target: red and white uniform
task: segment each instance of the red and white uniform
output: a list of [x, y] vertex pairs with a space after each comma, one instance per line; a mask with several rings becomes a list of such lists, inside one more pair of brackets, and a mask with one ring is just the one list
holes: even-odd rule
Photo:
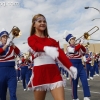
[[30, 81], [28, 85], [28, 87], [33, 89], [34, 90], [51, 90], [57, 87], [64, 86], [61, 75], [60, 76], [60, 72], [58, 68], [55, 63], [55, 60], [51, 57], [46, 54], [43, 49], [44, 49], [45, 46], [58, 47], [59, 56], [58, 58], [65, 67], [69, 69], [72, 65], [72, 64], [61, 49], [60, 48], [58, 42], [57, 43], [54, 39], [50, 38], [41, 38], [35, 35], [33, 35], [28, 38], [28, 43], [32, 50], [33, 50], [34, 60], [34, 67], [32, 71], [32, 75]]
[[12, 46], [8, 47], [7, 48], [5, 52], [2, 48], [4, 46], [0, 46], [0, 55], [1, 53], [0, 58], [0, 62], [15, 62], [15, 57], [16, 55], [20, 56], [20, 52], [18, 48], [17, 47], [13, 48]]
[[79, 44], [74, 46], [69, 45], [67, 48], [67, 55], [69, 58], [70, 59], [81, 59], [83, 55], [86, 51], [85, 47]]

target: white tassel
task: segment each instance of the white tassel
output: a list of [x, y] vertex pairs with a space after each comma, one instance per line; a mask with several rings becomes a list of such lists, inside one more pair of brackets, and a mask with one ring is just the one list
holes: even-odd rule
[[65, 87], [66, 85], [64, 81], [59, 81], [54, 83], [48, 84], [44, 84], [40, 86], [31, 86], [33, 87], [28, 89], [30, 90], [43, 91], [48, 91], [52, 90], [56, 88], [63, 87], [61, 86]]
[[63, 34], [63, 38], [64, 40], [69, 33], [66, 29]]
[[1, 31], [6, 31], [3, 27]]

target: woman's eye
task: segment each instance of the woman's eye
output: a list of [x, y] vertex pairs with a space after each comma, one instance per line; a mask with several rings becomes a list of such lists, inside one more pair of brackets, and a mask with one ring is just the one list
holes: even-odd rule
[[43, 20], [44, 21], [40, 20], [37, 22], [42, 23], [40, 22], [47, 23], [45, 22], [47, 21]]
[[46, 23], [45, 19], [43, 22]]
[[43, 21], [40, 20], [37, 22], [41, 23]]

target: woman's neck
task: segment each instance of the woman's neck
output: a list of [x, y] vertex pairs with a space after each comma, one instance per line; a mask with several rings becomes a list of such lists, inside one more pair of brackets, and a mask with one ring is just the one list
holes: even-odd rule
[[35, 35], [37, 35], [39, 37], [45, 37], [43, 33], [45, 32], [41, 31], [36, 31]]

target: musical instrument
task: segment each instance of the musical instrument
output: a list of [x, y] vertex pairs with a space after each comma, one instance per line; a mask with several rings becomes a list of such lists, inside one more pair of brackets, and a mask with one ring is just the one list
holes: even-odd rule
[[13, 39], [20, 36], [21, 34], [20, 29], [18, 27], [14, 26], [13, 27], [10, 33], [11, 35], [11, 32], [13, 36], [11, 41], [13, 41]]
[[94, 58], [92, 56], [91, 62], [91, 66], [94, 66]]
[[83, 47], [89, 47], [90, 43], [88, 41], [87, 44]]
[[[94, 27], [87, 32], [86, 32], [80, 37], [76, 40], [76, 41], [80, 39], [81, 38], [85, 38], [83, 39], [89, 40], [91, 35], [95, 33], [95, 32], [99, 30], [99, 27], [98, 26], [94, 26]], [[98, 28], [90, 34], [88, 33], [90, 32], [94, 29], [96, 28]]]
[[93, 53], [90, 53], [91, 59], [91, 66], [94, 66], [94, 57]]
[[26, 52], [28, 53], [23, 53], [25, 57], [25, 62], [28, 62], [31, 55], [30, 52]]
[[27, 62], [28, 61], [31, 55], [29, 52], [27, 56], [26, 57]]

